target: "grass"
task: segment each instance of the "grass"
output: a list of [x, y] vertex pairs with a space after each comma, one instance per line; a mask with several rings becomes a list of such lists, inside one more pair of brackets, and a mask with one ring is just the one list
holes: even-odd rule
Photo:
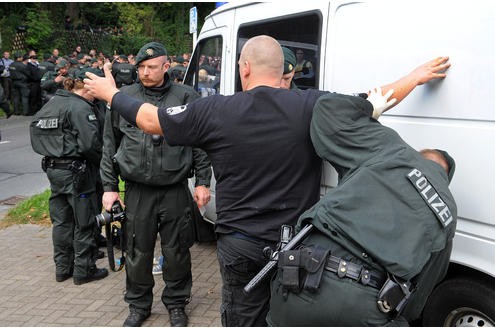
[[17, 224], [35, 224], [45, 226], [50, 226], [51, 224], [49, 213], [48, 201], [51, 193], [49, 189], [43, 192], [21, 202], [13, 208], [9, 210], [5, 218], [0, 221], [0, 229], [2, 229]]
[[[9, 210], [6, 216], [3, 220], [0, 220], [0, 230], [16, 224], [35, 224], [45, 226], [51, 226], [51, 222], [49, 212], [49, 198], [51, 194], [50, 188], [47, 190], [21, 202], [13, 208]], [[119, 189], [124, 190], [125, 183], [121, 179], [119, 182]], [[123, 201], [124, 198], [124, 193], [121, 191], [120, 196]]]

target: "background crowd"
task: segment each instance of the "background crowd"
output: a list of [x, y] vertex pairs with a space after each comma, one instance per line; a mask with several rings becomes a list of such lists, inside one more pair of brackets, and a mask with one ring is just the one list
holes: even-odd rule
[[[53, 49], [51, 53], [38, 54], [35, 50], [30, 50], [26, 53], [5, 51], [0, 61], [0, 108], [5, 112], [7, 119], [12, 115], [19, 115], [30, 116], [36, 113], [55, 93], [59, 89], [63, 89], [63, 82], [68, 77], [74, 77], [82, 70], [90, 71], [101, 75], [103, 66], [106, 62], [112, 62], [113, 74], [119, 86], [132, 84], [138, 80], [136, 71], [134, 54], [120, 54], [116, 53], [109, 55], [95, 49], [89, 49], [85, 51], [78, 44], [70, 54], [61, 54], [57, 48]], [[190, 53], [169, 56], [170, 69], [169, 73], [172, 79], [178, 82], [182, 81], [190, 59]]]

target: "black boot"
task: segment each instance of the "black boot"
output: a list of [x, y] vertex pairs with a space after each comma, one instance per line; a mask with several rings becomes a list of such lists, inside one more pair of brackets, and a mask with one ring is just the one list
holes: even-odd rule
[[75, 285], [79, 285], [91, 282], [92, 281], [99, 280], [104, 278], [109, 275], [108, 274], [108, 270], [105, 268], [95, 268], [95, 269], [92, 274], [86, 277], [78, 277], [74, 276], [74, 283]]
[[140, 327], [145, 320], [150, 316], [150, 311], [139, 311], [138, 309], [134, 308], [130, 308], [130, 312], [123, 325], [125, 327]]
[[188, 323], [188, 318], [183, 307], [179, 307], [181, 308], [174, 308], [169, 310], [169, 314], [170, 324], [173, 327], [186, 327]]

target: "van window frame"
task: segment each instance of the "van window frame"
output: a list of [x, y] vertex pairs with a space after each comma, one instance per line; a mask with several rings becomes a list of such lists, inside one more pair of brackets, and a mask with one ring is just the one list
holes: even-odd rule
[[[322, 34], [323, 16], [320, 10], [311, 10], [303, 12], [253, 21], [240, 24], [237, 31], [236, 42], [236, 63], [238, 63], [240, 57], [240, 53], [245, 42], [249, 38], [261, 34], [252, 34], [244, 35], [248, 29], [255, 27], [258, 29], [264, 29], [258, 26], [265, 26], [263, 34], [273, 37], [279, 41], [282, 45], [287, 46], [290, 41], [289, 45], [303, 45], [303, 43], [286, 38], [282, 40], [276, 34], [282, 35], [280, 32], [274, 33], [271, 31], [266, 31], [266, 25], [271, 24], [279, 23], [287, 26], [287, 22], [291, 20], [302, 20], [309, 19], [310, 16], [316, 16], [315, 28], [316, 32], [313, 38], [314, 43], [313, 46], [316, 46], [315, 55], [315, 60], [311, 62], [315, 68], [314, 71], [314, 89], [320, 89], [320, 78], [319, 69], [322, 65], [321, 61], [322, 45]], [[239, 68], [237, 64], [235, 66], [235, 92], [242, 91]]]
[[[199, 40], [195, 48], [184, 79], [183, 84], [185, 84], [193, 87], [196, 92], [199, 92], [198, 88], [199, 80], [199, 61], [201, 54], [204, 45], [211, 41], [216, 39], [220, 41], [220, 48], [222, 63], [223, 65], [224, 58], [223, 53], [224, 39], [222, 34], [216, 34], [203, 39]], [[222, 82], [222, 76], [220, 72], [217, 94], [220, 89], [220, 85]]]

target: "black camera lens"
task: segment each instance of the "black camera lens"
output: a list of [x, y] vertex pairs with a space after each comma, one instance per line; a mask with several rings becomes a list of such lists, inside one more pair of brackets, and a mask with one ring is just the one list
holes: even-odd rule
[[95, 217], [98, 227], [104, 226], [107, 222], [108, 223], [112, 221], [112, 215], [109, 213], [105, 212], [95, 216]]

